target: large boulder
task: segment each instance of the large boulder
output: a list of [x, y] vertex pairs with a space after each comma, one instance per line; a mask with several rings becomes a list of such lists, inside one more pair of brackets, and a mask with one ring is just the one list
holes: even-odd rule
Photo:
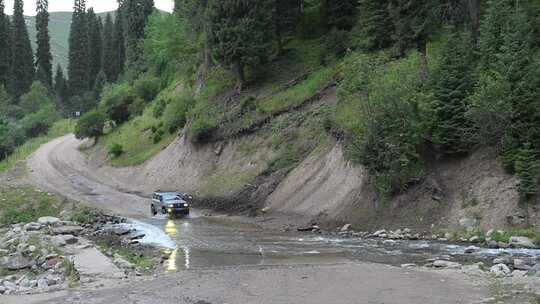
[[443, 260], [435, 260], [433, 263], [433, 267], [438, 268], [458, 269], [459, 269], [463, 266], [462, 265], [456, 262], [454, 262]]
[[12, 271], [25, 269], [30, 268], [35, 265], [34, 261], [21, 255], [22, 254], [17, 254], [11, 256], [3, 257], [0, 261], [0, 265], [1, 265], [7, 269]]
[[504, 264], [496, 264], [490, 268], [490, 272], [494, 274], [497, 277], [503, 277], [508, 276], [512, 273], [511, 272], [508, 266]]
[[522, 259], [514, 259], [513, 262], [513, 268], [518, 270], [522, 270], [526, 271], [530, 269], [531, 267]]
[[52, 229], [52, 233], [56, 235], [77, 235], [81, 233], [83, 229], [81, 226], [60, 226]]
[[55, 225], [59, 223], [60, 221], [61, 220], [55, 217], [45, 216], [47, 217], [41, 217], [38, 219], [38, 223], [42, 225]]
[[517, 236], [512, 236], [509, 242], [512, 247], [521, 248], [536, 248], [536, 247], [532, 241], [532, 240], [527, 237]]
[[27, 231], [37, 231], [41, 230], [42, 226], [40, 223], [39, 223], [32, 222], [25, 225], [24, 228]]

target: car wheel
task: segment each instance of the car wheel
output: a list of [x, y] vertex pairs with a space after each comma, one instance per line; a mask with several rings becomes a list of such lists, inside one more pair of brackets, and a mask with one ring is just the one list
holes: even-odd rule
[[154, 216], [158, 213], [157, 212], [154, 205], [151, 205], [151, 215]]

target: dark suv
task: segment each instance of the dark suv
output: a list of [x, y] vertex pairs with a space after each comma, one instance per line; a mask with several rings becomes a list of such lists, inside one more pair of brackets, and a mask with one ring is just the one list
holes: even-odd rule
[[189, 195], [175, 192], [155, 192], [152, 197], [151, 207], [151, 211], [152, 217], [159, 213], [163, 214], [167, 214], [170, 216], [185, 215], [189, 215], [190, 211], [190, 206], [189, 202], [191, 198]]

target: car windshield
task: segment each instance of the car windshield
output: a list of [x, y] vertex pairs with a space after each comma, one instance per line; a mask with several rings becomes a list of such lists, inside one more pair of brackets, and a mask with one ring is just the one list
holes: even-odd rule
[[169, 195], [163, 195], [163, 199], [166, 201], [170, 201], [179, 200], [181, 199], [180, 196], [176, 195], [172, 195], [173, 194]]

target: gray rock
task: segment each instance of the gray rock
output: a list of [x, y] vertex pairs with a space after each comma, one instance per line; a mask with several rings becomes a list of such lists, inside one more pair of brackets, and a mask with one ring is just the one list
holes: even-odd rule
[[459, 269], [463, 266], [462, 265], [456, 262], [454, 262], [443, 260], [435, 260], [433, 263], [433, 267], [438, 268], [458, 269]]
[[0, 265], [2, 265], [9, 270], [20, 270], [30, 268], [35, 265], [34, 261], [21, 255], [22, 254], [18, 254], [14, 255], [5, 257], [0, 260]]
[[507, 265], [503, 264], [496, 264], [490, 268], [490, 272], [494, 274], [497, 277], [503, 277], [508, 276], [512, 273], [511, 272]]
[[129, 236], [130, 240], [138, 240], [143, 238], [147, 235], [145, 233], [139, 232], [134, 232]]
[[351, 227], [351, 224], [346, 224], [342, 227], [341, 227], [340, 231], [343, 232], [349, 231]]
[[6, 281], [3, 282], [3, 285], [6, 290], [6, 291], [10, 291], [17, 290], [18, 288], [16, 284], [12, 282], [6, 280]]
[[114, 255], [113, 263], [117, 265], [119, 267], [123, 269], [133, 269], [135, 268], [133, 264], [126, 260], [121, 256], [117, 254]]
[[61, 227], [56, 227], [52, 229], [52, 233], [56, 235], [77, 235], [82, 232], [83, 228], [80, 226], [59, 226]]
[[471, 231], [478, 226], [478, 221], [476, 218], [468, 217], [464, 217], [459, 220], [459, 225], [467, 230], [467, 231]]
[[478, 236], [474, 236], [472, 237], [468, 240], [468, 241], [472, 243], [478, 243], [480, 240]]
[[52, 275], [49, 275], [46, 277], [47, 283], [50, 287], [51, 286], [57, 285], [61, 283], [62, 281], [61, 277]]
[[536, 264], [526, 273], [530, 276], [540, 277], [540, 264]]
[[523, 248], [536, 248], [536, 247], [530, 238], [517, 236], [513, 236], [510, 238], [510, 242], [509, 242], [512, 247]]
[[38, 223], [42, 225], [54, 225], [59, 223], [60, 221], [61, 220], [55, 217], [42, 217], [38, 219]]
[[40, 279], [38, 280], [37, 281], [37, 285], [38, 289], [43, 290], [47, 290], [49, 286], [48, 281], [45, 279]]
[[511, 277], [515, 277], [517, 278], [526, 276], [527, 272], [528, 271], [518, 270], [514, 270], [511, 275], [513, 276]]
[[373, 233], [372, 236], [377, 237], [386, 237], [387, 233], [385, 229], [381, 229], [383, 230], [379, 230]]
[[397, 243], [396, 241], [389, 239], [391, 240], [384, 240], [382, 243], [385, 245], [395, 246]]
[[494, 229], [491, 229], [487, 231], [486, 236], [486, 237], [490, 238], [493, 234], [495, 232]]
[[499, 248], [498, 243], [495, 241], [492, 240], [487, 243], [488, 247], [488, 248], [493, 249]]
[[505, 257], [499, 257], [494, 259], [493, 262], [494, 265], [499, 264], [511, 265], [511, 261], [509, 257], [503, 256]]
[[78, 243], [79, 240], [75, 236], [67, 234], [68, 235], [62, 235], [61, 237], [64, 239], [65, 243], [69, 245]]
[[39, 223], [32, 222], [25, 225], [24, 228], [27, 231], [38, 231], [42, 229], [42, 225]]
[[520, 259], [514, 259], [513, 261], [513, 265], [514, 269], [527, 271], [528, 270], [531, 268], [524, 260]]
[[59, 235], [61, 236], [56, 236], [51, 239], [51, 240], [54, 245], [58, 247], [62, 247], [66, 246], [66, 242], [63, 237], [63, 236]]
[[6, 288], [2, 285], [0, 285], [0, 294], [4, 294], [6, 292]]
[[465, 253], [469, 254], [474, 253], [480, 250], [481, 249], [475, 246], [470, 246], [466, 248], [465, 247], [464, 253]]
[[110, 232], [116, 235], [121, 236], [129, 234], [131, 231], [131, 229], [124, 227], [114, 227], [110, 229]]
[[401, 268], [409, 269], [417, 267], [417, 265], [412, 263], [407, 263], [409, 264], [401, 264]]
[[28, 246], [27, 250], [29, 251], [27, 252], [33, 253], [37, 250], [36, 246], [32, 245], [30, 245], [31, 246]]

